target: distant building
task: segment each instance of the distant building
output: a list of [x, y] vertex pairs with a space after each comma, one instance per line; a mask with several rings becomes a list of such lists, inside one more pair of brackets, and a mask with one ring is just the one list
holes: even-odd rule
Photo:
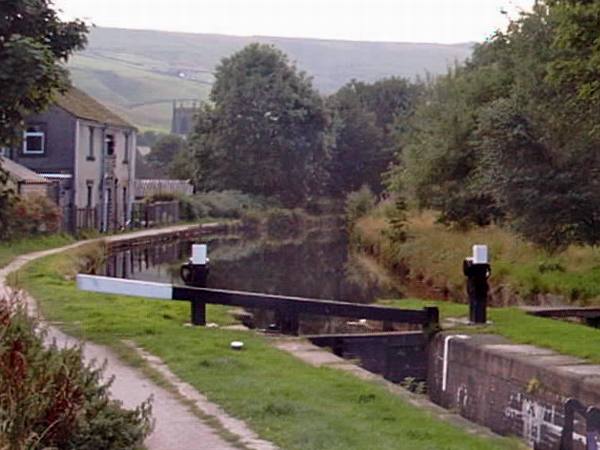
[[8, 157], [54, 183], [56, 187], [56, 201], [63, 211], [66, 229], [72, 231], [82, 228], [93, 228], [103, 231], [125, 227], [130, 223], [134, 196], [136, 134], [135, 127], [80, 90], [72, 88], [64, 94], [57, 96], [53, 104], [45, 112], [27, 117], [22, 144], [18, 149], [8, 149]]
[[174, 101], [173, 104], [173, 111], [172, 118], [171, 133], [186, 136], [190, 134], [193, 130], [195, 122], [195, 117], [199, 110], [199, 106], [195, 101], [188, 103], [181, 101], [180, 102]]

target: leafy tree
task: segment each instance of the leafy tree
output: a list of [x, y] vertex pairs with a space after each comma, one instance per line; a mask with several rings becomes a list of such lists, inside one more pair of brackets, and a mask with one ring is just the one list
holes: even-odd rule
[[[24, 119], [30, 113], [43, 110], [51, 100], [55, 90], [65, 89], [68, 84], [68, 73], [63, 64], [74, 51], [83, 48], [86, 41], [87, 26], [79, 20], [68, 22], [61, 21], [52, 7], [52, 0], [13, 0], [0, 2], [0, 147], [13, 144], [18, 136]], [[12, 192], [7, 186], [8, 177], [2, 169], [2, 165], [0, 160], [0, 236], [6, 236], [9, 206], [12, 201]]]
[[86, 42], [87, 26], [81, 21], [62, 22], [59, 18], [51, 0], [11, 0], [0, 3], [0, 87], [0, 145], [7, 144], [13, 140], [25, 116], [31, 113], [43, 110], [51, 100], [55, 90], [65, 89], [68, 85], [68, 73], [63, 64], [74, 51], [82, 49]]
[[182, 179], [189, 180], [193, 179], [195, 174], [193, 162], [193, 154], [186, 145], [178, 151], [169, 165], [168, 170], [170, 178], [177, 179]]
[[332, 122], [329, 129], [332, 142], [328, 150], [328, 157], [327, 168], [329, 175], [329, 193], [338, 196], [343, 196], [350, 192], [358, 190], [362, 185], [368, 185], [373, 189], [380, 190], [381, 174], [385, 169], [381, 163], [381, 156], [383, 140], [382, 131], [376, 124], [376, 116], [363, 107], [352, 85], [343, 88], [335, 95], [329, 99], [328, 105], [332, 111]]
[[568, 82], [559, 72], [565, 68], [564, 62], [569, 59], [585, 66], [590, 55], [583, 49], [578, 53], [564, 43], [565, 15], [583, 7], [584, 2], [568, 1], [539, 1], [531, 11], [512, 22], [505, 33], [498, 32], [488, 41], [477, 48], [471, 61], [430, 85], [410, 122], [409, 130], [401, 137], [406, 143], [400, 166], [394, 173], [394, 186], [406, 191], [421, 206], [439, 209], [443, 221], [461, 224], [484, 224], [495, 219], [511, 226], [530, 240], [551, 249], [574, 243], [599, 244], [600, 198], [598, 191], [598, 176], [600, 164], [600, 138], [595, 131], [597, 125], [592, 114], [594, 99], [584, 80], [574, 77]]
[[186, 144], [185, 140], [180, 135], [169, 134], [158, 137], [158, 139], [152, 147], [150, 152], [147, 156], [146, 159], [148, 163], [158, 168], [162, 168], [166, 171], [167, 166], [172, 162], [176, 154], [184, 148]]
[[545, 3], [549, 6], [549, 15], [555, 32], [552, 46], [560, 52], [559, 56], [550, 63], [549, 79], [557, 85], [573, 93], [578, 99], [594, 105], [596, 109], [600, 106], [600, 2], [586, 0], [549, 0]]
[[504, 80], [496, 68], [477, 69], [460, 67], [428, 85], [422, 101], [418, 106], [403, 137], [403, 149], [399, 163], [402, 169], [394, 172], [402, 178], [392, 183], [404, 188], [406, 192], [419, 207], [439, 209], [442, 222], [464, 225], [474, 223], [480, 225], [488, 224], [500, 212], [495, 208], [494, 201], [478, 182], [477, 170], [480, 154], [472, 137], [477, 125], [477, 110], [503, 92]]
[[283, 53], [269, 45], [252, 44], [230, 57], [222, 60], [215, 73], [215, 81], [210, 96], [212, 106], [205, 106], [200, 114], [194, 135], [191, 140], [197, 163], [197, 184], [203, 189], [234, 189], [262, 195], [275, 195], [286, 204], [291, 205], [301, 202], [319, 183], [319, 164], [323, 157], [323, 135], [325, 124], [324, 106], [321, 99], [306, 76], [296, 70]]
[[382, 174], [388, 170], [398, 149], [398, 143], [396, 138], [397, 130], [412, 112], [420, 87], [402, 78], [392, 77], [370, 84], [353, 80], [344, 86], [335, 94], [328, 99], [328, 106], [332, 113], [332, 123], [330, 127], [331, 144], [329, 148], [329, 160], [328, 169], [330, 176], [330, 193], [343, 194], [357, 189], [363, 184], [368, 184], [377, 194], [383, 190]]
[[153, 147], [160, 138], [166, 135], [166, 133], [158, 132], [151, 130], [147, 130], [137, 135], [137, 145], [142, 146]]

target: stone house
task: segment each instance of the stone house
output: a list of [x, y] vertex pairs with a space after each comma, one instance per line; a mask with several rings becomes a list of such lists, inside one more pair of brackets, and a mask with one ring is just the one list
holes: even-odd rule
[[6, 156], [37, 173], [54, 184], [56, 201], [63, 211], [66, 229], [72, 231], [85, 228], [107, 231], [126, 227], [130, 224], [134, 197], [136, 128], [78, 88], [72, 88], [65, 93], [57, 96], [54, 102], [45, 112], [28, 117], [21, 146], [16, 149], [9, 149]]

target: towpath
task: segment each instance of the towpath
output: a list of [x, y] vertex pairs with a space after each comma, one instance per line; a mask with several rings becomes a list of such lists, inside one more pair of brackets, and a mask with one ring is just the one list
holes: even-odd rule
[[[153, 400], [153, 416], [155, 420], [154, 430], [144, 443], [148, 450], [231, 450], [235, 449], [276, 450], [275, 446], [269, 442], [261, 440], [242, 422], [229, 416], [217, 405], [208, 402], [206, 398], [178, 379], [163, 366], [161, 375], [168, 380], [175, 393], [160, 386], [138, 371], [125, 364], [107, 347], [86, 342], [83, 349], [85, 361], [107, 361], [106, 377], [114, 376], [114, 382], [111, 388], [112, 397], [121, 401], [126, 408], [133, 408], [151, 396]], [[21, 268], [31, 261], [65, 251], [73, 250], [86, 244], [99, 240], [116, 241], [139, 237], [156, 236], [167, 233], [174, 233], [198, 227], [198, 225], [183, 225], [159, 229], [146, 230], [79, 242], [59, 248], [26, 254], [15, 258], [11, 263], [0, 270], [0, 297], [12, 293], [5, 281], [9, 274]], [[78, 340], [66, 335], [54, 326], [48, 325], [48, 339], [56, 339], [57, 344], [70, 346], [81, 344]], [[31, 314], [39, 316], [34, 299], [25, 296]], [[189, 408], [191, 403], [200, 414], [196, 414]], [[207, 229], [215, 224], [205, 224]]]

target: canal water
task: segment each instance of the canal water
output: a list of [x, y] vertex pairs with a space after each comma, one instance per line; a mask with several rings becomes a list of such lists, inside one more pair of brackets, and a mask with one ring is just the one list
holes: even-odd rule
[[212, 236], [199, 238], [194, 241], [176, 241], [151, 247], [135, 247], [109, 256], [105, 269], [105, 275], [140, 280], [182, 284], [179, 274], [180, 265], [190, 257], [192, 243], [207, 243], [210, 260], [210, 272], [207, 287], [324, 299], [369, 303], [379, 298], [396, 298], [404, 296], [403, 287], [373, 268], [373, 264], [363, 256], [353, 254], [349, 249], [347, 232], [341, 228], [311, 231], [302, 236], [288, 239], [275, 239], [263, 236], [242, 235], [230, 236]]

